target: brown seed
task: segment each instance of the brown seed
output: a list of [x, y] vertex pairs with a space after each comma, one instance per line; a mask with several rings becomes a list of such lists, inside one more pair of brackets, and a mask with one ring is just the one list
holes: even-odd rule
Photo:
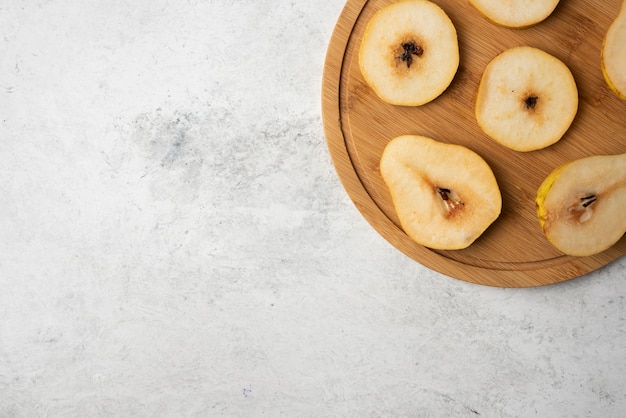
[[401, 44], [404, 51], [398, 58], [406, 63], [408, 68], [410, 68], [414, 59], [413, 56], [414, 55], [418, 57], [422, 56], [424, 51], [421, 46], [415, 44], [415, 42], [408, 42]]
[[442, 200], [447, 201], [449, 200], [449, 194], [452, 192], [448, 189], [444, 188], [438, 188], [437, 191], [442, 199]]
[[538, 99], [538, 97], [536, 96], [530, 96], [526, 98], [524, 102], [526, 107], [526, 109], [534, 109], [537, 103]]
[[586, 208], [592, 204], [597, 201], [597, 199], [596, 195], [591, 195], [581, 198], [582, 204], [582, 206]]

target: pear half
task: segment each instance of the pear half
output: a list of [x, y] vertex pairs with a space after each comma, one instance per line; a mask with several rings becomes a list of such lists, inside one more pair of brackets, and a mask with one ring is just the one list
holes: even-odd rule
[[560, 140], [572, 123], [578, 110], [578, 90], [574, 79], [569, 69], [562, 61], [542, 50], [527, 45], [509, 49], [496, 56], [486, 67], [481, 79], [477, 95], [475, 112], [478, 124], [485, 133], [500, 144], [517, 151], [531, 151], [544, 148]]
[[538, 189], [536, 200], [539, 223], [548, 241], [563, 253], [574, 256], [590, 256], [608, 249], [620, 239], [626, 231], [626, 216], [624, 210], [626, 206], [626, 154], [618, 155], [599, 155], [582, 158], [562, 165], [549, 174]]
[[404, 135], [390, 141], [385, 148], [380, 161], [381, 175], [390, 192], [395, 210], [405, 233], [414, 241], [429, 248], [445, 250], [454, 250], [466, 248], [476, 240], [500, 215], [502, 204], [501, 193], [492, 170], [483, 158], [473, 151], [461, 145], [443, 143], [424, 136]]
[[617, 17], [610, 26], [604, 38], [601, 53], [601, 67], [605, 80], [612, 91], [618, 95], [621, 99], [626, 100], [626, 2], [625, 0]]
[[470, 3], [482, 14], [494, 23], [501, 26], [513, 28], [525, 28], [536, 24], [544, 20], [551, 15], [558, 4], [560, 0], [470, 0]]
[[381, 100], [394, 105], [417, 106], [425, 104], [433, 100], [444, 92], [453, 80], [459, 65], [459, 49], [456, 29], [444, 10], [437, 5], [427, 0], [403, 0], [384, 7], [375, 14], [368, 23], [363, 35], [359, 51], [359, 66], [366, 83], [371, 87]]

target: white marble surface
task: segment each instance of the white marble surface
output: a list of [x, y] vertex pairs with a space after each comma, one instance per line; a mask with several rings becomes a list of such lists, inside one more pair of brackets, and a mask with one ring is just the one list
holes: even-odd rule
[[434, 417], [619, 417], [626, 411], [626, 262], [625, 258], [583, 278], [547, 288], [516, 290], [482, 287], [447, 278], [422, 267], [394, 249], [368, 225], [345, 194], [330, 160], [322, 130], [320, 89], [325, 50], [344, 1], [264, 0], [110, 0], [5, 0], [0, 3], [0, 273], [0, 417], [395, 416]]

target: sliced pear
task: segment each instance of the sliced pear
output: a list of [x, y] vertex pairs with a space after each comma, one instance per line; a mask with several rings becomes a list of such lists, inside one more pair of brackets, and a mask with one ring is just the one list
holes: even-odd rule
[[625, 0], [617, 17], [610, 26], [605, 36], [602, 47], [601, 54], [601, 66], [605, 80], [612, 91], [618, 95], [621, 99], [626, 100], [626, 2]]
[[410, 238], [421, 245], [434, 249], [453, 250], [466, 248], [476, 240], [500, 215], [502, 204], [501, 193], [492, 170], [482, 157], [473, 151], [460, 145], [443, 143], [424, 136], [404, 135], [394, 139], [387, 144], [381, 158], [380, 164], [381, 174], [390, 192], [394, 206], [403, 229]]
[[568, 67], [557, 58], [537, 48], [525, 46], [508, 49], [497, 56], [487, 66], [480, 81], [475, 109], [477, 121], [482, 130], [494, 140], [507, 147], [517, 151], [530, 151], [544, 148], [559, 141], [569, 128], [574, 119], [578, 109], [578, 92], [575, 81]]
[[526, 0], [522, 1], [518, 0], [470, 0], [470, 3], [482, 14], [494, 23], [498, 25], [513, 28], [525, 28], [536, 24], [544, 20], [551, 15], [558, 4], [560, 0]]
[[539, 223], [547, 239], [559, 250], [565, 254], [576, 256], [590, 256], [601, 252], [613, 246], [626, 232], [626, 216], [624, 210], [626, 206], [626, 154], [618, 155], [601, 155], [587, 157], [570, 162], [557, 168], [546, 178], [538, 189], [536, 200]]
[[433, 100], [444, 92], [453, 80], [459, 65], [459, 49], [456, 29], [446, 13], [438, 5], [426, 0], [403, 0], [384, 7], [375, 14], [369, 22], [364, 32], [359, 51], [359, 64], [362, 75], [367, 83], [383, 101], [394, 105], [417, 106], [425, 104]]

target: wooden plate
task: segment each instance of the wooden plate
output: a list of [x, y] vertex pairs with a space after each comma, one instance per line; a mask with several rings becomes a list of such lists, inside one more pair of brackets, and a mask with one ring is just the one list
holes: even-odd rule
[[[619, 11], [621, 0], [562, 0], [548, 20], [527, 29], [517, 30], [499, 27], [489, 22], [466, 1], [452, 0], [434, 0], [446, 11], [457, 28], [461, 55], [460, 67], [454, 80], [446, 92], [434, 101], [421, 107], [399, 107], [383, 103], [364, 82], [358, 66], [358, 50], [363, 29], [376, 11], [393, 1], [389, 0], [348, 0], [335, 28], [326, 57], [323, 82], [323, 118], [328, 147], [338, 174], [349, 195], [362, 214], [383, 237], [414, 260], [440, 273], [469, 282], [500, 287], [526, 287], [552, 284], [584, 275], [621, 257], [626, 251], [626, 235], [610, 249], [593, 257], [572, 257], [561, 254], [546, 241], [536, 219], [534, 199], [538, 186], [555, 167], [570, 160], [596, 154], [626, 153], [626, 102], [620, 100], [605, 86], [600, 65], [600, 50], [604, 35]], [[381, 152], [389, 140], [401, 134], [421, 134], [446, 142], [461, 144], [479, 153], [491, 166], [499, 182], [503, 198], [503, 209], [500, 218], [469, 248], [457, 251], [435, 251], [416, 244], [402, 231], [378, 167]], [[577, 82], [580, 99], [578, 115], [566, 135], [557, 143], [545, 149], [528, 153], [515, 152], [497, 144], [483, 133], [477, 125], [474, 114], [475, 96], [483, 69], [494, 56], [508, 48], [520, 45], [536, 46], [559, 58], [568, 65]]]

